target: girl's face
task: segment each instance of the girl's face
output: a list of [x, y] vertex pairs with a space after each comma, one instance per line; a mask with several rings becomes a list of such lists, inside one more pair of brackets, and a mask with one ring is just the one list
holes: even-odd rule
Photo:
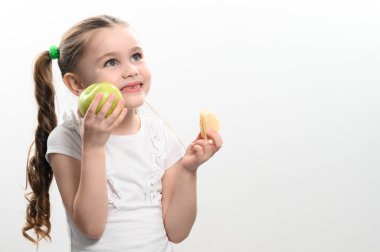
[[117, 26], [110, 28], [101, 28], [91, 33], [83, 56], [78, 65], [78, 73], [81, 83], [84, 88], [94, 83], [107, 81], [112, 83], [119, 88], [123, 95], [126, 108], [135, 108], [142, 105], [150, 88], [151, 77], [150, 72], [146, 65], [142, 48], [137, 39], [132, 29], [124, 26]]

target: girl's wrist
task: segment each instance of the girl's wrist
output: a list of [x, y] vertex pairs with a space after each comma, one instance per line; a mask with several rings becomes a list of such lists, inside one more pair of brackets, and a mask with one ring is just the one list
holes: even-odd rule
[[188, 173], [190, 175], [194, 175], [196, 174], [199, 167], [200, 166], [188, 167], [184, 166], [182, 162], [180, 160], [180, 170], [185, 173]]
[[87, 153], [89, 152], [93, 153], [104, 152], [104, 145], [98, 145], [88, 144], [82, 143], [82, 149], [83, 153]]

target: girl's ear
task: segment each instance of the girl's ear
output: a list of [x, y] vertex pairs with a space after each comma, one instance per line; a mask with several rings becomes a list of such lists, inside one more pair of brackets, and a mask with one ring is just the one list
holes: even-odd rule
[[84, 88], [84, 86], [81, 82], [78, 76], [74, 73], [67, 73], [63, 75], [63, 80], [66, 86], [69, 88], [71, 92], [77, 96], [79, 96], [81, 92]]

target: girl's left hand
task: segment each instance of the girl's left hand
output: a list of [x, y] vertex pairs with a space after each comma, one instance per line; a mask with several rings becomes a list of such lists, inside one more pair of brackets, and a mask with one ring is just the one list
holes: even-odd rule
[[223, 142], [220, 136], [216, 131], [212, 130], [207, 130], [207, 140], [202, 139], [201, 135], [199, 132], [197, 139], [192, 142], [187, 149], [184, 156], [181, 161], [182, 166], [191, 171], [196, 171], [198, 167], [206, 161], [210, 159], [222, 146]]

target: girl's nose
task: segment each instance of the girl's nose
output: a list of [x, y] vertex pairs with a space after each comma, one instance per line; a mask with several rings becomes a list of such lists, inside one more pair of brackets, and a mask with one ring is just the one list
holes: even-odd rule
[[131, 64], [129, 64], [129, 65], [125, 67], [123, 72], [122, 77], [125, 79], [133, 77], [139, 74], [138, 73], [136, 66], [135, 66]]

